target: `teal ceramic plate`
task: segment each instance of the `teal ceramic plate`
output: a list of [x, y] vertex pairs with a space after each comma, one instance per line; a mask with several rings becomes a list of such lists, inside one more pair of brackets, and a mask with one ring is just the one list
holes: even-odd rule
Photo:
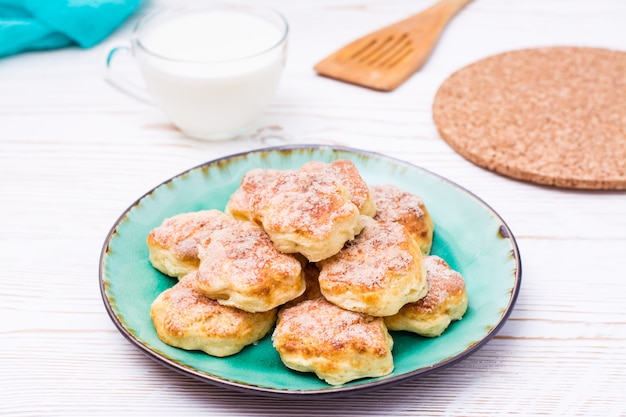
[[[437, 175], [408, 163], [378, 154], [347, 148], [318, 146], [268, 148], [235, 155], [209, 162], [184, 172], [158, 186], [140, 198], [122, 214], [106, 238], [100, 259], [100, 285], [104, 303], [115, 325], [131, 343], [153, 359], [177, 371], [202, 380], [234, 389], [265, 395], [299, 397], [339, 396], [386, 386], [441, 369], [471, 355], [495, 335], [509, 316], [516, 300], [521, 281], [521, 262], [516, 242], [505, 222], [486, 204], [467, 190]], [[337, 387], [329, 386], [312, 374], [295, 372], [283, 365], [268, 336], [233, 356], [218, 359], [202, 353], [170, 347], [159, 340], [150, 318], [150, 305], [159, 293], [173, 285], [176, 281], [161, 274], [151, 267], [145, 242], [148, 232], [166, 218], [179, 213], [208, 209], [223, 209], [245, 173], [252, 168], [294, 169], [311, 160], [331, 161], [344, 158], [353, 161], [369, 184], [391, 183], [421, 196], [430, 212], [435, 224], [435, 232], [432, 253], [441, 257], [465, 277], [470, 306], [463, 319], [452, 324], [442, 336], [430, 339], [403, 332], [393, 332], [395, 371], [386, 377], [362, 379]]]

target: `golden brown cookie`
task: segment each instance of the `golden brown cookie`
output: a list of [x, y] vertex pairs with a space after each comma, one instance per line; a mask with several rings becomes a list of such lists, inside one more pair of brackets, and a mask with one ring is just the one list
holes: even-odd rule
[[224, 306], [202, 295], [195, 287], [195, 271], [180, 280], [177, 284], [161, 293], [151, 305], [151, 317], [159, 338], [165, 343], [172, 346], [188, 350], [200, 350], [210, 355], [220, 357], [232, 355], [240, 351], [246, 346], [259, 340], [267, 334], [275, 323], [277, 309], [261, 313], [250, 313], [232, 307]]
[[457, 272], [451, 269], [445, 261], [437, 256], [429, 256], [424, 258], [424, 265], [426, 270], [429, 289], [427, 295], [419, 301], [403, 306], [397, 314], [385, 318], [385, 322], [390, 330], [404, 330], [428, 337], [435, 337], [440, 335], [447, 329], [451, 322], [462, 318], [468, 308], [468, 297], [463, 277]]
[[383, 376], [393, 371], [392, 347], [393, 341], [386, 328], [383, 319], [344, 310], [330, 303], [323, 298], [304, 301], [292, 307], [281, 309], [275, 330], [272, 336], [273, 344], [279, 353], [282, 361], [289, 368], [304, 372], [313, 372], [320, 378], [333, 385], [340, 385], [359, 378]]
[[302, 171], [320, 174], [321, 175], [329, 175], [337, 179], [349, 192], [351, 201], [357, 206], [363, 215], [372, 216], [376, 215], [376, 207], [371, 197], [367, 183], [364, 181], [354, 163], [345, 159], [340, 159], [327, 164], [320, 161], [311, 161], [303, 165], [300, 169]]
[[230, 197], [226, 207], [225, 212], [239, 219], [252, 221], [256, 223], [260, 223], [258, 209], [259, 211], [260, 198], [264, 195], [262, 188], [271, 186], [272, 182], [284, 171], [276, 169], [259, 169], [253, 169], [247, 172], [242, 179], [239, 187]]
[[423, 255], [429, 255], [432, 245], [434, 227], [434, 223], [422, 199], [417, 195], [401, 189], [399, 187], [389, 184], [383, 185], [374, 185], [370, 188], [372, 196], [377, 208], [375, 219], [381, 221], [394, 221], [403, 225], [419, 246]]
[[279, 251], [286, 253], [300, 253], [310, 261], [315, 262], [329, 257], [339, 252], [345, 243], [359, 233], [362, 228], [361, 216], [358, 207], [351, 201], [349, 191], [331, 175], [301, 171], [285, 171], [270, 186], [262, 188], [257, 211], [262, 225]]
[[250, 222], [238, 221], [236, 225], [213, 233], [209, 245], [200, 247], [199, 256], [201, 260], [196, 279], [197, 289], [206, 296], [217, 300], [220, 304], [236, 307], [247, 312], [260, 312], [270, 310], [301, 295], [305, 290], [305, 281], [300, 262], [293, 256], [279, 252], [274, 246], [268, 236], [262, 228]]
[[146, 239], [149, 250], [149, 259], [154, 267], [168, 276], [181, 277], [197, 269], [199, 265], [198, 250], [198, 245], [206, 243], [212, 233], [233, 224], [235, 220], [231, 217], [217, 210], [204, 210], [199, 212], [184, 213], [165, 219], [161, 225], [151, 230]]
[[425, 296], [427, 289], [426, 275], [423, 267], [421, 251], [402, 225], [395, 222], [379, 222], [367, 216], [363, 216], [364, 229], [355, 239], [351, 241], [336, 255], [318, 263], [320, 270], [319, 282], [321, 291], [327, 300], [345, 309], [377, 316], [394, 315], [405, 304], [416, 301]]

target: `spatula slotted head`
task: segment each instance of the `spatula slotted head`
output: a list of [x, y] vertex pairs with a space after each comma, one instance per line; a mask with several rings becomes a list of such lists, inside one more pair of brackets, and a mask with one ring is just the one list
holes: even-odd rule
[[362, 38], [348, 45], [317, 64], [314, 68], [318, 74], [350, 83], [382, 91], [390, 91], [396, 88], [416, 71], [416, 62], [420, 59], [417, 55], [417, 51], [408, 33], [404, 32], [383, 34], [380, 36], [372, 35]]
[[365, 36], [345, 46], [318, 63], [314, 68], [317, 73], [323, 76], [381, 91], [389, 91], [394, 90], [422, 66], [430, 54], [447, 22], [466, 4], [472, 0], [442, 0], [419, 14], [415, 15]]

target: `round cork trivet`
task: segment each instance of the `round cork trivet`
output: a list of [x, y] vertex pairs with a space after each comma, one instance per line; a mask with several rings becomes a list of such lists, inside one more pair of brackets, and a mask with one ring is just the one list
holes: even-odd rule
[[584, 189], [626, 190], [626, 52], [602, 49], [577, 47], [548, 47], [513, 51], [488, 57], [463, 68], [449, 77], [438, 90], [433, 105], [433, 118], [441, 136], [452, 148], [474, 164], [512, 178], [558, 187]]

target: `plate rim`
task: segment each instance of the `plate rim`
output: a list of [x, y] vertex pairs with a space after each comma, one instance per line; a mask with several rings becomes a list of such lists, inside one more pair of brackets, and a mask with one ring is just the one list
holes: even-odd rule
[[[516, 303], [520, 291], [522, 279], [522, 261], [517, 241], [504, 219], [484, 200], [464, 187], [436, 173], [407, 161], [377, 152], [345, 146], [312, 144], [292, 144], [257, 148], [216, 158], [189, 168], [161, 182], [140, 196], [119, 215], [107, 233], [101, 249], [99, 261], [99, 288], [106, 311], [119, 332], [134, 346], [151, 359], [168, 368], [198, 380], [218, 386], [245, 393], [272, 397], [291, 398], [332, 398], [369, 392], [377, 389], [390, 387], [420, 376], [449, 367], [473, 355], [496, 335], [508, 320]], [[358, 385], [340, 386], [331, 386], [319, 389], [295, 390], [267, 387], [235, 381], [209, 374], [185, 365], [163, 355], [147, 345], [126, 328], [116, 313], [106, 293], [106, 283], [104, 278], [105, 260], [110, 243], [123, 219], [146, 197], [159, 188], [192, 171], [244, 156], [257, 153], [282, 152], [293, 150], [301, 150], [343, 152], [386, 160], [430, 175], [468, 195], [492, 214], [500, 224], [500, 234], [511, 243], [511, 255], [515, 263], [515, 270], [513, 284], [507, 304], [497, 323], [478, 341], [457, 354], [429, 366], [416, 369], [403, 374]]]

